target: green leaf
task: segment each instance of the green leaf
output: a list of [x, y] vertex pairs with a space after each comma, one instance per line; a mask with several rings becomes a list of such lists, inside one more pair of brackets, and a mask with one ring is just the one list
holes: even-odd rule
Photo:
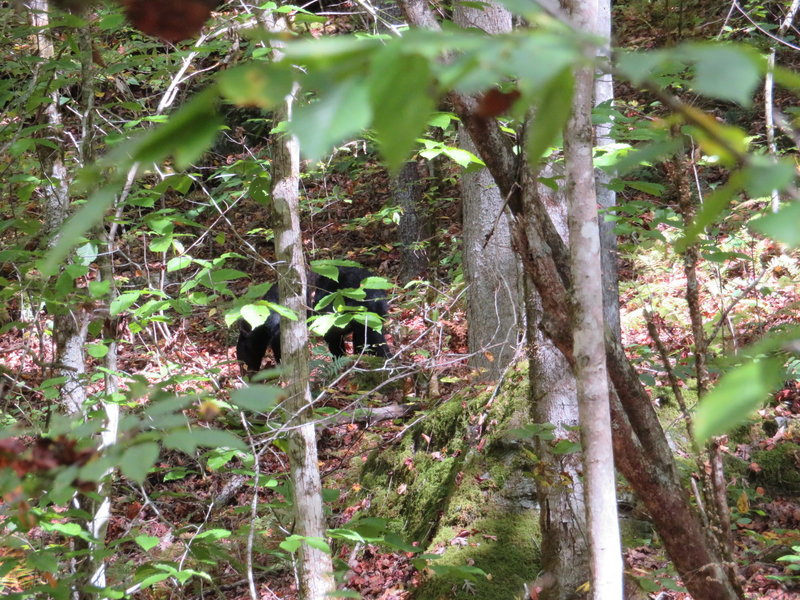
[[229, 462], [232, 458], [238, 454], [238, 451], [234, 450], [224, 450], [226, 451], [216, 450], [212, 456], [208, 458], [207, 465], [211, 471], [217, 471]]
[[397, 46], [385, 47], [373, 62], [369, 82], [370, 100], [374, 116], [372, 122], [380, 148], [390, 170], [394, 172], [400, 168], [416, 145], [416, 140], [425, 128], [435, 105], [432, 95], [434, 83], [428, 59], [417, 55], [404, 55], [399, 52]]
[[723, 376], [714, 388], [699, 404], [694, 418], [695, 428], [695, 437], [701, 444], [713, 436], [725, 433], [746, 419], [753, 410], [757, 409], [782, 382], [782, 360], [778, 358], [754, 359], [735, 368]]
[[406, 552], [418, 553], [424, 549], [422, 548], [414, 546], [407, 542], [397, 534], [389, 532], [385, 534], [384, 540], [386, 544], [393, 548]]
[[571, 70], [565, 69], [547, 83], [541, 95], [541, 99], [536, 102], [536, 108], [534, 112], [534, 121], [527, 140], [528, 161], [533, 165], [539, 162], [545, 152], [558, 138], [567, 122], [571, 113], [571, 106], [574, 89], [574, 80]]
[[110, 286], [111, 282], [108, 280], [101, 281], [90, 281], [88, 284], [88, 288], [90, 295], [94, 298], [103, 298], [108, 294], [110, 290]]
[[369, 125], [372, 115], [366, 83], [363, 79], [350, 79], [336, 85], [330, 89], [315, 102], [298, 108], [289, 126], [298, 138], [303, 154], [312, 161], [317, 161], [330, 151], [332, 146], [359, 133]]
[[210, 278], [213, 283], [220, 283], [248, 277], [247, 273], [239, 270], [227, 268], [218, 269], [211, 272]]
[[192, 434], [197, 446], [217, 448], [218, 447], [226, 447], [246, 451], [247, 447], [241, 439], [235, 435], [229, 432], [217, 429], [210, 429], [200, 428], [193, 431]]
[[182, 256], [178, 256], [174, 257], [168, 261], [167, 266], [167, 272], [172, 272], [180, 270], [188, 267], [192, 264], [193, 258], [187, 255]]
[[193, 453], [197, 447], [197, 441], [192, 431], [185, 429], [178, 429], [167, 434], [164, 438], [163, 443], [166, 448], [180, 450], [187, 454]]
[[761, 79], [762, 61], [754, 51], [743, 46], [713, 44], [692, 44], [683, 48], [686, 57], [695, 63], [695, 75], [691, 84], [696, 91], [709, 97], [736, 102], [743, 106], [751, 106], [754, 91]]
[[266, 322], [271, 312], [269, 306], [261, 304], [250, 304], [242, 307], [240, 311], [241, 318], [245, 320], [252, 328], [258, 327]]
[[566, 439], [560, 439], [552, 448], [552, 452], [556, 455], [563, 455], [578, 452], [581, 450], [581, 444], [577, 442]]
[[773, 190], [780, 190], [786, 188], [795, 180], [795, 166], [792, 160], [773, 161], [771, 158], [762, 156], [753, 156], [749, 165], [742, 169], [742, 175], [747, 193], [752, 197], [760, 198], [769, 196]]
[[296, 535], [291, 535], [280, 543], [279, 547], [286, 551], [290, 553], [296, 552], [299, 548], [302, 542], [302, 536]]
[[228, 101], [240, 106], [256, 106], [266, 109], [270, 109], [283, 103], [285, 98], [292, 91], [293, 78], [290, 65], [282, 64], [277, 65], [260, 63], [251, 63], [246, 65], [224, 71], [220, 75], [218, 79], [219, 87], [222, 94]]
[[135, 143], [131, 162], [140, 162], [144, 163], [159, 162], [170, 155], [175, 156], [175, 166], [179, 169], [186, 168], [208, 148], [216, 136], [222, 121], [218, 109], [217, 91], [213, 86], [196, 95], [181, 108], [170, 116], [167, 122], [141, 138]]
[[160, 538], [152, 536], [146, 535], [139, 535], [134, 538], [137, 544], [146, 552], [158, 545]]
[[109, 348], [107, 345], [100, 343], [89, 343], [86, 348], [88, 354], [94, 358], [102, 358], [108, 354]]
[[236, 390], [231, 395], [231, 403], [243, 409], [255, 412], [261, 412], [265, 413], [271, 411], [280, 400], [285, 396], [285, 392], [279, 387], [268, 385], [250, 385], [250, 386]]
[[58, 559], [54, 552], [47, 550], [37, 550], [29, 553], [26, 557], [27, 562], [38, 570], [50, 573], [56, 573], [58, 569]]
[[749, 225], [756, 231], [775, 240], [785, 244], [792, 248], [800, 247], [800, 202], [796, 201], [782, 208], [776, 213], [772, 213], [756, 220]]
[[137, 291], [132, 291], [121, 294], [114, 299], [111, 304], [109, 310], [111, 317], [119, 314], [131, 307], [139, 298], [143, 292]]
[[677, 252], [683, 252], [688, 246], [696, 241], [698, 237], [716, 218], [728, 205], [733, 197], [741, 189], [741, 171], [733, 174], [725, 184], [719, 187], [706, 197], [700, 210], [696, 216], [694, 222], [687, 227], [684, 237], [677, 240], [674, 245]]
[[106, 210], [112, 205], [117, 190], [115, 186], [109, 185], [97, 191], [90, 196], [83, 207], [62, 226], [58, 233], [58, 240], [44, 258], [39, 268], [44, 275], [53, 275], [58, 271], [58, 266], [64, 262], [71, 248], [82, 240], [84, 234], [101, 220]]
[[131, 447], [125, 450], [120, 460], [120, 468], [122, 473], [129, 478], [138, 483], [142, 483], [158, 457], [159, 453], [159, 449], [158, 444], [151, 442], [146, 442]]
[[259, 177], [254, 178], [248, 189], [248, 195], [259, 204], [264, 205], [269, 205], [271, 198], [271, 178], [259, 176]]
[[224, 529], [220, 529], [218, 528], [205, 531], [197, 535], [195, 539], [209, 539], [214, 541], [227, 538], [232, 535], [231, 531]]

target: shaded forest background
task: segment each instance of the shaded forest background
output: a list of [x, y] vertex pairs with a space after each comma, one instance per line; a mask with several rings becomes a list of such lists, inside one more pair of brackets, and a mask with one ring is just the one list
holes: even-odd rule
[[[531, 490], [536, 461], [513, 434], [525, 428], [525, 364], [513, 363], [498, 384], [469, 365], [459, 177], [474, 162], [456, 148], [456, 124], [444, 107], [414, 157], [421, 197], [422, 265], [411, 275], [402, 250], [397, 177], [386, 170], [372, 138], [345, 143], [323, 161], [304, 161], [301, 184], [303, 244], [309, 259], [353, 259], [394, 283], [385, 331], [396, 356], [385, 371], [373, 361], [331, 360], [317, 336], [312, 357], [312, 387], [320, 399], [319, 452], [329, 522], [339, 530], [333, 549], [342, 581], [364, 598], [521, 597], [538, 575], [528, 567], [538, 559]], [[187, 157], [142, 174], [115, 219], [119, 234], [116, 276], [121, 283], [118, 364], [135, 392], [119, 400], [126, 410], [155, 420], [172, 413], [148, 412], [150, 385], [164, 396], [193, 399], [180, 409], [197, 430], [232, 432], [254, 444], [259, 458], [213, 435], [187, 453], [176, 443], [144, 474], [136, 470], [137, 455], [124, 454], [123, 478], [114, 485], [108, 532], [111, 577], [134, 577], [137, 597], [248, 597], [242, 566], [256, 555], [259, 596], [294, 599], [286, 461], [280, 439], [262, 431], [259, 417], [241, 418], [229, 394], [243, 384], [235, 357], [237, 302], [252, 285], [276, 280], [269, 208], [259, 200], [274, 121], [265, 110], [221, 104], [218, 111], [224, 125], [208, 151], [195, 155], [205, 142], [186, 135]], [[40, 223], [47, 221], [42, 199], [42, 141], [36, 137], [44, 104], [25, 91], [35, 66], [32, 36], [24, 12], [7, 8], [2, 14], [3, 185], [0, 272], [3, 427], [24, 427], [28, 437], [0, 442], [3, 464], [28, 476], [24, 491], [48, 495], [53, 504], [29, 505], [12, 485], [3, 500], [17, 512], [3, 514], [2, 591], [24, 597], [58, 588], [56, 558], [80, 551], [81, 535], [61, 520], [75, 474], [58, 476], [59, 468], [80, 463], [87, 447], [59, 420], [50, 317], [45, 309], [76, 301], [75, 290], [63, 280], [38, 288]], [[659, 352], [665, 352], [689, 405], [695, 404], [690, 328], [681, 258], [670, 244], [682, 233], [678, 204], [682, 176], [670, 162], [640, 165], [616, 183], [623, 343], [653, 399], [689, 486], [695, 466], [677, 400]], [[231, 2], [217, 8], [197, 55], [188, 41], [171, 46], [129, 26], [119, 9], [99, 9], [89, 40], [69, 32], [72, 17], [65, 13], [51, 24], [64, 130], [78, 132], [87, 65], [64, 57], [88, 40], [95, 74], [91, 95], [107, 121], [98, 123], [107, 153], [137, 128], [164, 121], [168, 95], [177, 107], [205, 87], [204, 74], [234, 63], [252, 42], [224, 24], [250, 17]], [[757, 414], [722, 439], [738, 571], [750, 597], [789, 598], [797, 593], [800, 548], [800, 414], [799, 362], [789, 357], [785, 382]], [[722, 358], [797, 320], [800, 270], [797, 253], [747, 227], [770, 198], [742, 199], [721, 215], [710, 232], [701, 269], [703, 313], [722, 330], [709, 352], [715, 376], [727, 369]], [[782, 14], [779, 4], [720, 5], [706, 2], [624, 2], [613, 6], [615, 40], [630, 49], [656, 49], [691, 40], [722, 39], [749, 42], [764, 50]], [[641, 508], [621, 483], [627, 569], [644, 597], [687, 598]], [[393, 6], [378, 7], [379, 20], [359, 3], [292, 8], [294, 31], [313, 37], [377, 30], [400, 19]], [[616, 140], [634, 145], [648, 138], [652, 123], [668, 117], [662, 101], [626, 82], [615, 87]], [[762, 97], [746, 108], [693, 95], [684, 71], [664, 69], [659, 83], [716, 118], [760, 140], [766, 136]], [[694, 148], [686, 165], [706, 192], [724, 184], [729, 169]], [[89, 324], [89, 366], [99, 367], [107, 349], [102, 330]], [[793, 116], [793, 97], [778, 90], [774, 103]], [[795, 50], [778, 49], [779, 64], [796, 68]], [[263, 486], [256, 513], [251, 512], [253, 477]], [[794, 140], [782, 138], [780, 152], [794, 157]], [[380, 421], [368, 411], [387, 407], [397, 410]], [[97, 252], [83, 245], [78, 252], [92, 265]], [[39, 434], [50, 431], [55, 443], [36, 445]], [[90, 393], [103, 385], [99, 374], [87, 382]], [[31, 464], [20, 470], [14, 456], [31, 456]], [[75, 277], [89, 286], [93, 276], [89, 269]], [[93, 158], [89, 152], [74, 161], [84, 166]], [[92, 297], [76, 297], [91, 309]], [[252, 540], [254, 513], [259, 535]], [[419, 559], [419, 544], [430, 557]]]

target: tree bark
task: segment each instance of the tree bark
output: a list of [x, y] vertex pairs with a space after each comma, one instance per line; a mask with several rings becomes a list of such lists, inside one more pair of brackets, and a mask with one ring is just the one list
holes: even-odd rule
[[428, 212], [423, 204], [423, 185], [420, 171], [421, 165], [416, 161], [408, 161], [402, 168], [393, 183], [393, 194], [395, 202], [402, 210], [398, 227], [401, 247], [401, 267], [399, 277], [400, 283], [404, 284], [424, 276], [429, 264], [426, 243], [431, 234]]
[[[669, 554], [689, 591], [695, 598], [733, 599], [739, 597], [735, 583], [724, 570], [723, 561], [707, 538], [680, 483], [671, 453], [651, 402], [620, 346], [618, 336], [606, 333], [606, 358], [612, 385], [612, 430], [616, 463], [648, 510]], [[568, 252], [534, 187], [523, 183], [534, 176], [528, 167], [517, 173], [514, 153], [495, 121], [475, 116], [476, 98], [453, 92], [450, 96], [455, 111], [469, 131], [481, 158], [486, 164], [513, 214], [512, 231], [515, 246], [527, 275], [531, 277], [541, 297], [543, 308], [541, 330], [572, 364], [573, 358], [570, 314], [571, 302], [567, 290], [571, 280]], [[404, 12], [412, 25], [425, 27], [435, 23], [435, 19], [423, 0], [402, 0]], [[518, 185], [518, 178], [522, 178], [523, 186]]]
[[[603, 300], [605, 323], [617, 336], [621, 336], [617, 258], [617, 240], [614, 231], [616, 223], [605, 218], [616, 205], [616, 193], [608, 187], [613, 175], [597, 168], [595, 172], [597, 203], [603, 211], [599, 223], [603, 282]], [[604, 41], [602, 46], [598, 48], [598, 55], [602, 61], [610, 61], [611, 17], [610, 0], [599, 0], [596, 20], [594, 30], [598, 37]], [[594, 81], [594, 101], [596, 106], [614, 99], [613, 78], [610, 72], [604, 72], [598, 67]], [[595, 126], [595, 145], [600, 148], [614, 142], [611, 132], [611, 123], [601, 123]]]
[[[518, 260], [512, 247], [508, 218], [504, 212], [505, 200], [487, 168], [475, 171], [462, 173], [460, 179], [463, 212], [464, 268], [467, 285], [467, 308], [469, 363], [473, 368], [486, 369], [490, 378], [498, 379], [516, 354], [522, 327], [521, 311], [522, 287]], [[454, 10], [454, 21], [462, 27], [480, 29], [489, 34], [507, 33], [512, 30], [512, 14], [499, 3], [489, 2], [478, 8], [457, 4]], [[459, 132], [459, 146], [474, 153], [475, 147], [468, 132], [462, 128]]]
[[[575, 85], [571, 115], [565, 128], [564, 145], [571, 267], [573, 279], [574, 309], [574, 362], [578, 394], [584, 469], [584, 480], [590, 552], [592, 597], [598, 600], [623, 599], [623, 573], [616, 496], [609, 402], [608, 376], [606, 372], [603, 329], [604, 317], [600, 238], [593, 161], [593, 133], [591, 120], [593, 103], [594, 67], [584, 65], [575, 72]], [[568, 5], [575, 26], [588, 33], [594, 30], [597, 16], [597, 0], [575, 0]], [[590, 47], [584, 51], [594, 53], [594, 49]]]
[[[272, 223], [275, 239], [280, 303], [298, 316], [296, 320], [281, 318], [282, 379], [287, 396], [284, 406], [289, 417], [287, 442], [295, 515], [295, 533], [305, 537], [324, 538], [326, 530], [314, 424], [311, 413], [313, 401], [309, 384], [308, 349], [308, 332], [306, 320], [307, 280], [299, 218], [299, 145], [296, 137], [285, 134], [271, 136], [272, 166]], [[304, 600], [323, 600], [335, 590], [331, 554], [303, 542], [299, 551], [299, 599]], [[291, 120], [293, 104], [299, 90], [295, 87], [280, 110], [273, 112], [274, 123]], [[286, 22], [282, 20], [270, 23], [272, 32], [285, 29]], [[274, 46], [274, 53], [277, 59], [281, 51]]]
[[[55, 246], [61, 228], [69, 216], [70, 200], [69, 196], [70, 176], [64, 161], [63, 148], [67, 147], [67, 142], [63, 137], [61, 115], [58, 106], [58, 92], [53, 90], [50, 95], [51, 102], [45, 108], [44, 114], [48, 127], [39, 133], [54, 142], [57, 148], [39, 145], [37, 149], [44, 177], [49, 184], [42, 187], [45, 204], [43, 225], [44, 245], [49, 248]], [[54, 361], [56, 373], [66, 379], [60, 390], [60, 401], [69, 414], [81, 414], [86, 397], [86, 392], [83, 379], [86, 371], [84, 349], [88, 325], [87, 315], [79, 308], [74, 310], [63, 308], [53, 316]], [[29, 6], [31, 24], [36, 29], [35, 38], [39, 56], [46, 60], [53, 60], [55, 56], [54, 47], [47, 28], [49, 24], [49, 4], [47, 0], [32, 0]]]

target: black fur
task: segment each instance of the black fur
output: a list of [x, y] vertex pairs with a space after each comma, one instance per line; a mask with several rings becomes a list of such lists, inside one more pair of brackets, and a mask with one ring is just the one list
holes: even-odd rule
[[[281, 361], [280, 330], [280, 315], [272, 310], [265, 323], [253, 329], [244, 319], [239, 320], [240, 331], [237, 346], [237, 357], [240, 362], [244, 363], [249, 371], [258, 371], [268, 346], [272, 348], [276, 363]], [[389, 356], [389, 347], [382, 333], [353, 320], [343, 327], [331, 327], [324, 337], [331, 353], [337, 357], [345, 355], [345, 339], [348, 335], [353, 334], [354, 353], [359, 354], [364, 350], [372, 354], [385, 358]], [[314, 306], [316, 306], [327, 296], [341, 290], [357, 289], [365, 279], [372, 275], [369, 271], [360, 267], [340, 266], [338, 281], [313, 273], [309, 277], [309, 285], [313, 290]], [[362, 301], [344, 297], [344, 306], [361, 307], [383, 318], [388, 314], [388, 304], [384, 289], [364, 289], [365, 297]], [[263, 298], [270, 302], [279, 303], [278, 285], [274, 284]], [[330, 314], [334, 309], [332, 303], [320, 309], [319, 314]]]

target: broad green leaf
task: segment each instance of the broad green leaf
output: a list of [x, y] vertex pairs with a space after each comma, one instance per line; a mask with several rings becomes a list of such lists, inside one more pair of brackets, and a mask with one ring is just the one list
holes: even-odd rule
[[[517, 38], [512, 42], [510, 48], [504, 50], [499, 58], [498, 69], [506, 69], [509, 75], [518, 78], [520, 90], [525, 98], [533, 98], [543, 89], [551, 85], [553, 81], [562, 77], [564, 71], [571, 71], [582, 59], [572, 36], [547, 31], [525, 35], [522, 39]], [[519, 102], [514, 104], [521, 112], [526, 109], [525, 103]]]
[[793, 160], [787, 160], [773, 161], [770, 157], [758, 156], [753, 156], [750, 163], [741, 170], [745, 188], [749, 196], [759, 198], [769, 196], [773, 190], [782, 190], [792, 183], [795, 177], [795, 166]]
[[660, 198], [664, 194], [665, 185], [653, 182], [639, 181], [632, 181], [628, 180], [622, 182], [626, 186], [631, 188]]
[[219, 87], [223, 96], [232, 103], [241, 106], [256, 106], [266, 109], [270, 109], [283, 103], [286, 96], [291, 92], [293, 83], [293, 74], [286, 65], [278, 65], [253, 62], [236, 68], [223, 71], [218, 78]]
[[312, 161], [317, 161], [330, 151], [332, 146], [359, 133], [369, 125], [372, 115], [366, 83], [363, 79], [351, 79], [335, 85], [319, 97], [316, 101], [298, 108], [289, 126], [298, 138], [303, 154]]
[[674, 244], [676, 251], [683, 252], [690, 244], [694, 243], [707, 226], [712, 223], [721, 212], [727, 207], [734, 195], [740, 191], [742, 182], [741, 173], [736, 171], [724, 185], [719, 187], [705, 198], [701, 209], [696, 216], [694, 221], [686, 230], [684, 237], [678, 240]]
[[159, 162], [171, 155], [175, 157], [175, 163], [178, 170], [187, 167], [207, 149], [217, 134], [221, 119], [217, 106], [217, 90], [212, 86], [195, 96], [169, 117], [168, 121], [142, 137], [134, 145], [132, 161], [146, 163]]
[[738, 164], [739, 158], [747, 152], [749, 140], [746, 132], [739, 128], [721, 123], [707, 113], [693, 107], [686, 107], [685, 110], [693, 114], [693, 118], [699, 125], [687, 125], [683, 128], [699, 143], [702, 150], [708, 156], [717, 157], [725, 166], [734, 166]]
[[211, 272], [210, 278], [213, 283], [219, 283], [248, 277], [248, 275], [242, 271], [234, 269], [225, 268], [223, 269], [218, 269]]
[[367, 289], [373, 289], [384, 290], [391, 289], [394, 285], [386, 279], [382, 277], [373, 276], [369, 276], [363, 280], [360, 284], [362, 288]]
[[114, 316], [119, 314], [131, 307], [139, 298], [143, 292], [137, 291], [132, 291], [130, 292], [126, 292], [116, 297], [111, 303], [109, 311], [111, 316]]
[[232, 535], [231, 531], [224, 529], [213, 529], [202, 532], [195, 537], [195, 539], [207, 539], [216, 540], [228, 538]]
[[248, 189], [248, 194], [256, 203], [263, 205], [269, 205], [271, 198], [271, 179], [268, 177], [259, 176], [259, 177], [254, 178]]
[[762, 60], [751, 49], [741, 46], [714, 44], [691, 44], [683, 48], [686, 58], [695, 63], [695, 76], [691, 85], [696, 91], [709, 97], [736, 102], [743, 106], [751, 106], [754, 89], [761, 81]]
[[186, 429], [178, 429], [167, 434], [163, 439], [163, 443], [166, 448], [179, 450], [187, 454], [191, 454], [197, 449], [198, 443], [193, 431]]
[[785, 244], [793, 248], [800, 247], [800, 202], [795, 201], [790, 204], [782, 208], [776, 213], [769, 214], [752, 222], [750, 226], [756, 231], [775, 240]]
[[432, 127], [437, 127], [444, 130], [448, 128], [451, 122], [459, 120], [454, 114], [450, 113], [443, 112], [439, 112], [434, 114], [429, 121], [428, 125]]
[[400, 54], [393, 46], [381, 50], [378, 57], [373, 61], [371, 73], [368, 80], [370, 100], [373, 114], [372, 124], [382, 153], [390, 170], [394, 172], [398, 170], [416, 145], [416, 140], [425, 128], [435, 106], [432, 95], [434, 83], [428, 60], [420, 56]]
[[159, 449], [158, 444], [151, 442], [140, 443], [125, 450], [120, 460], [120, 469], [123, 474], [137, 483], [142, 483], [158, 457], [159, 453]]
[[681, 146], [681, 141], [677, 139], [671, 138], [646, 144], [628, 153], [619, 155], [619, 161], [615, 164], [617, 173], [621, 176], [642, 165], [646, 165], [671, 155]]
[[94, 358], [102, 358], [108, 354], [109, 348], [107, 345], [100, 343], [91, 343], [86, 346], [87, 353]]
[[177, 256], [170, 259], [167, 264], [167, 272], [172, 272], [180, 270], [185, 268], [191, 265], [193, 259], [189, 256], [185, 255], [183, 256]]
[[137, 544], [146, 552], [158, 545], [160, 538], [152, 536], [146, 535], [139, 535], [134, 538]]
[[414, 546], [407, 542], [396, 533], [389, 532], [385, 534], [384, 539], [385, 543], [391, 547], [406, 552], [410, 552], [417, 553], [421, 552], [424, 548]]
[[80, 260], [78, 262], [82, 265], [89, 265], [97, 259], [98, 251], [96, 244], [90, 242], [78, 247], [75, 251]]
[[47, 550], [37, 550], [27, 554], [26, 559], [29, 564], [38, 570], [49, 573], [56, 573], [58, 569], [58, 558], [54, 552]]
[[267, 320], [271, 312], [269, 306], [258, 304], [250, 304], [242, 307], [240, 311], [240, 316], [253, 328], [263, 325]]
[[702, 443], [711, 437], [725, 433], [746, 419], [753, 410], [757, 409], [782, 382], [782, 360], [778, 358], [765, 358], [752, 360], [735, 368], [723, 376], [714, 388], [699, 404], [694, 418], [695, 438]]
[[235, 435], [229, 432], [217, 429], [213, 429], [197, 428], [191, 432], [197, 445], [197, 446], [210, 447], [226, 447], [246, 451], [247, 447], [241, 439]]
[[90, 295], [94, 298], [103, 298], [109, 293], [110, 289], [110, 280], [103, 280], [101, 281], [90, 281], [88, 284], [88, 288]]
[[219, 450], [212, 451], [213, 455], [208, 458], [207, 463], [208, 468], [212, 471], [217, 471], [229, 462], [232, 458], [238, 454], [238, 451], [234, 450], [227, 450], [223, 451]]
[[241, 388], [235, 391], [231, 395], [231, 403], [241, 408], [255, 412], [270, 412], [274, 407], [285, 394], [282, 389], [275, 386], [265, 385], [251, 385], [245, 388]]
[[50, 276], [56, 273], [59, 265], [64, 262], [71, 248], [82, 240], [84, 234], [96, 224], [101, 221], [103, 215], [109, 206], [113, 203], [117, 190], [116, 186], [109, 185], [93, 193], [87, 200], [85, 205], [72, 217], [68, 220], [58, 233], [57, 241], [44, 258], [39, 268], [44, 275]]
[[279, 547], [288, 552], [293, 553], [297, 551], [302, 543], [303, 539], [302, 536], [296, 535], [291, 535], [280, 543]]
[[570, 70], [565, 69], [549, 81], [542, 92], [541, 99], [536, 102], [535, 116], [527, 141], [528, 161], [534, 165], [541, 159], [547, 149], [556, 141], [567, 122], [571, 113], [571, 106], [574, 89], [574, 79]]

